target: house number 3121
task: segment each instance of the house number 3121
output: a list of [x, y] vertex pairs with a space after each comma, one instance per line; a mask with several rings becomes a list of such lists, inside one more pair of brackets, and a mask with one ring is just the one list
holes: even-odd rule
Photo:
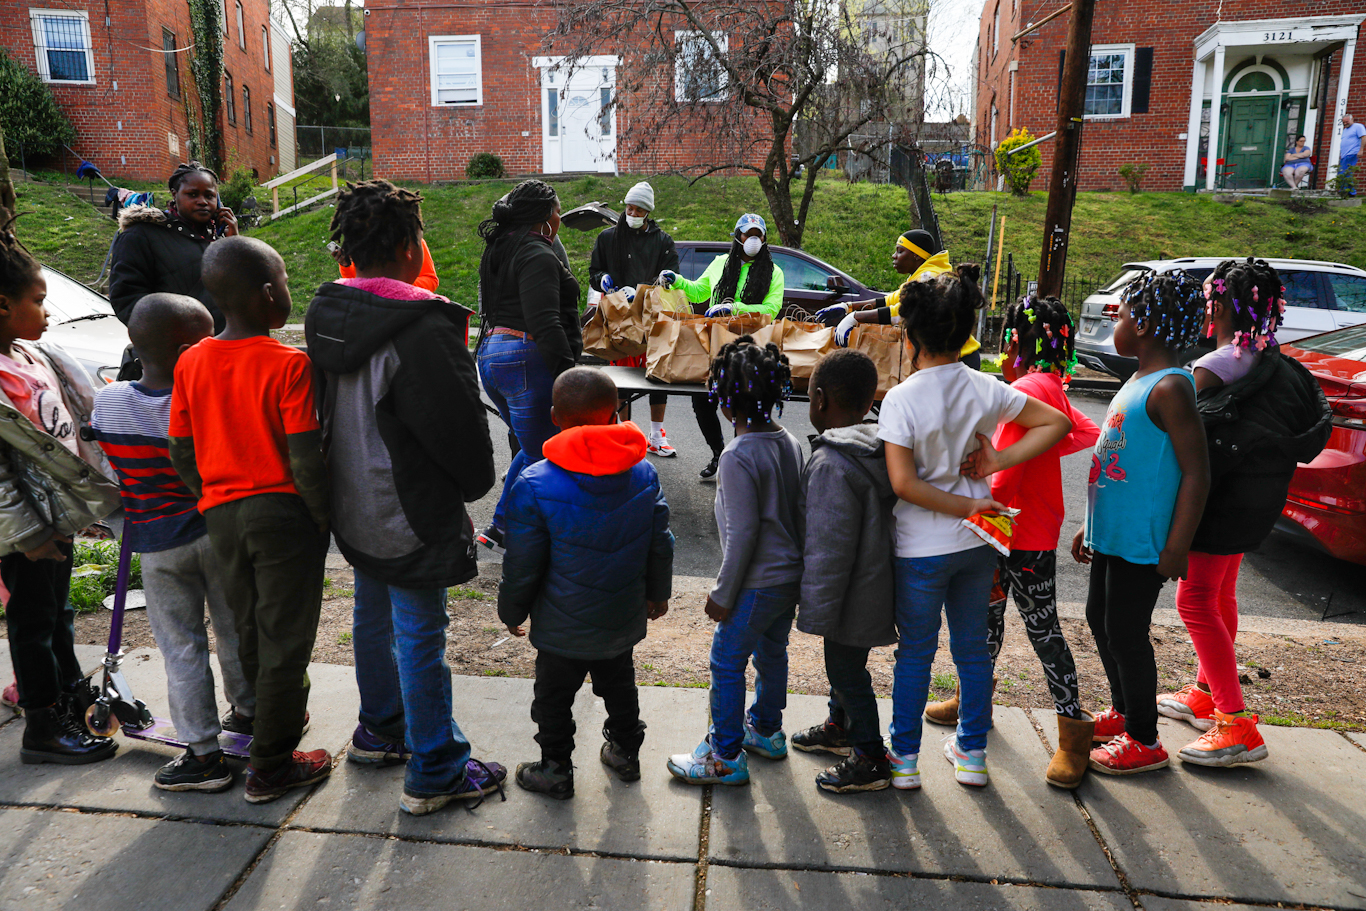
[[1269, 42], [1294, 41], [1294, 31], [1272, 31], [1263, 33], [1263, 42]]

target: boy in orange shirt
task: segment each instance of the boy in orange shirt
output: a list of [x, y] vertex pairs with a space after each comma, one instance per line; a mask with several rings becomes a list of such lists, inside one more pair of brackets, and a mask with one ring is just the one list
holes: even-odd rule
[[313, 373], [308, 356], [269, 337], [271, 330], [283, 326], [292, 308], [283, 260], [269, 245], [240, 235], [214, 243], [203, 259], [203, 281], [227, 318], [222, 334], [200, 341], [182, 355], [176, 367], [169, 427], [171, 460], [182, 479], [197, 497], [222, 574], [225, 597], [236, 619], [244, 675], [256, 684], [257, 700], [245, 799], [254, 804], [272, 801], [291, 788], [313, 784], [329, 775], [331, 758], [326, 750], [296, 751], [305, 723], [309, 683], [307, 672], [318, 625], [328, 532], [329, 493], [314, 399]]

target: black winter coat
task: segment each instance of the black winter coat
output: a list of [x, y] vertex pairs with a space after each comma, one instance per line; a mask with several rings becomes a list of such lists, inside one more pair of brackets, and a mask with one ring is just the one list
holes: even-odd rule
[[1217, 555], [1246, 553], [1257, 549], [1271, 532], [1284, 507], [1290, 482], [1298, 463], [1311, 461], [1323, 450], [1331, 432], [1331, 409], [1318, 383], [1301, 363], [1275, 349], [1268, 349], [1248, 375], [1234, 382], [1203, 391], [1198, 397], [1198, 409], [1206, 429], [1211, 470], [1211, 485], [1204, 513], [1192, 543], [1192, 551]]
[[561, 255], [563, 249], [537, 234], [530, 234], [514, 243], [511, 239], [499, 240], [498, 261], [492, 289], [480, 286], [482, 314], [489, 330], [498, 326], [531, 334], [539, 354], [555, 376], [574, 366], [582, 349], [582, 337], [579, 319], [579, 285]]
[[159, 292], [187, 295], [202, 302], [214, 317], [215, 334], [223, 328], [226, 321], [202, 282], [202, 258], [212, 240], [212, 234], [194, 228], [182, 219], [169, 217], [166, 212], [150, 207], [136, 206], [122, 210], [119, 215], [120, 231], [111, 247], [109, 296], [117, 317], [126, 324], [136, 303], [147, 294]]
[[604, 274], [609, 274], [618, 289], [633, 288], [641, 284], [653, 284], [660, 272], [666, 270], [678, 272], [680, 259], [673, 238], [661, 230], [654, 221], [648, 219], [640, 231], [627, 227], [624, 214], [616, 226], [605, 229], [598, 235], [590, 257], [590, 284], [595, 290], [602, 291], [601, 280]]

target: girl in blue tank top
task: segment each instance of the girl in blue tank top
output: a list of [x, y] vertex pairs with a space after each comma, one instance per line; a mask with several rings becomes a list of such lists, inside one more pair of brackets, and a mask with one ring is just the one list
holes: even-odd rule
[[1117, 353], [1138, 359], [1139, 369], [1113, 398], [1095, 448], [1089, 482], [1087, 518], [1071, 544], [1075, 560], [1092, 565], [1086, 613], [1111, 690], [1112, 706], [1096, 716], [1095, 740], [1105, 742], [1091, 752], [1090, 768], [1107, 774], [1129, 774], [1163, 768], [1170, 761], [1157, 736], [1157, 669], [1149, 635], [1152, 613], [1164, 582], [1187, 575], [1188, 554], [1209, 487], [1209, 468], [1204, 429], [1197, 412], [1193, 376], [1179, 366], [1179, 352], [1194, 344], [1205, 320], [1200, 283], [1184, 271], [1139, 278], [1125, 289], [1114, 337]]

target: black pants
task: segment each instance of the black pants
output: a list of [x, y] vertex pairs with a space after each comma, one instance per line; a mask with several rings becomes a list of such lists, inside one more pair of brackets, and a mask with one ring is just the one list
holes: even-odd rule
[[692, 405], [696, 418], [698, 427], [714, 455], [718, 455], [725, 447], [725, 441], [718, 412], [718, 406], [711, 401], [708, 395], [693, 395], [692, 400]]
[[538, 649], [531, 718], [539, 726], [536, 738], [544, 759], [568, 763], [573, 753], [576, 728], [572, 713], [573, 703], [586, 675], [592, 675], [592, 692], [604, 701], [608, 717], [602, 735], [628, 753], [637, 754], [643, 742], [646, 726], [640, 719], [632, 649], [608, 659], [572, 659]]
[[1142, 744], [1149, 745], [1158, 740], [1156, 699], [1157, 671], [1149, 631], [1156, 600], [1165, 581], [1157, 572], [1155, 565], [1133, 564], [1121, 558], [1096, 552], [1093, 556], [1086, 610], [1086, 615], [1110, 686], [1112, 702], [1116, 710], [1125, 716], [1127, 734]]
[[[1024, 623], [1027, 635], [1044, 669], [1057, 714], [1076, 719], [1081, 719], [1077, 674], [1074, 658], [1060, 628], [1056, 600], [1056, 551], [1012, 551], [1009, 555], [1000, 557], [998, 563], [999, 577], [1002, 590], [1013, 597]], [[1006, 597], [989, 604], [988, 645], [993, 662], [1001, 650], [1005, 621]]]
[[72, 565], [72, 547], [70, 543], [57, 542], [57, 547], [68, 559], [31, 561], [22, 553], [12, 553], [0, 558], [0, 576], [10, 594], [5, 613], [10, 651], [21, 708], [40, 709], [55, 704], [63, 688], [70, 689], [84, 676], [74, 654], [74, 612], [68, 602]]
[[[648, 394], [648, 402], [651, 406], [668, 404], [667, 403], [669, 397], [667, 393], [657, 392], [652, 392]], [[623, 408], [628, 408], [631, 403], [625, 396], [619, 396], [619, 411]]]
[[826, 637], [824, 641], [824, 662], [831, 688], [829, 706], [831, 721], [843, 728], [850, 743], [860, 754], [879, 758], [886, 755], [886, 745], [882, 738], [878, 709], [867, 664], [870, 649], [844, 645]]

